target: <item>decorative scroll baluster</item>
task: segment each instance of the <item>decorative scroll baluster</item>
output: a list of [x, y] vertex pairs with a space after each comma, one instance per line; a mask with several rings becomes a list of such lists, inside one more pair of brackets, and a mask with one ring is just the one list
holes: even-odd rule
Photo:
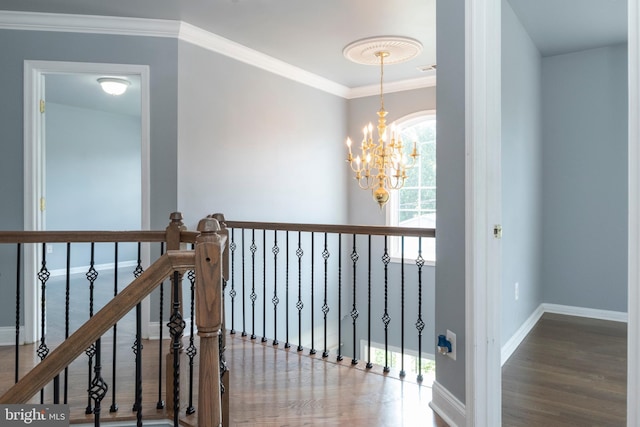
[[179, 426], [180, 390], [180, 355], [181, 339], [185, 326], [185, 322], [180, 311], [180, 294], [179, 290], [180, 278], [180, 272], [173, 272], [173, 291], [172, 314], [168, 325], [172, 339], [173, 361], [173, 411], [174, 425]]
[[[98, 273], [95, 269], [95, 242], [91, 243], [90, 267], [86, 275], [86, 277], [89, 282], [89, 318], [93, 317], [94, 303], [94, 292], [95, 282], [98, 276]], [[88, 366], [89, 370], [88, 375], [88, 386], [87, 390], [91, 391], [91, 377], [94, 370], [93, 367], [94, 358], [96, 350], [95, 344], [92, 344], [85, 352], [88, 357]], [[88, 403], [85, 412], [87, 414], [93, 414], [91, 393], [89, 391], [88, 396]]]
[[316, 354], [314, 338], [314, 329], [315, 331], [314, 322], [314, 310], [315, 302], [314, 291], [315, 287], [314, 282], [315, 273], [314, 275], [315, 246], [314, 241], [315, 233], [311, 231], [311, 302], [310, 306], [311, 318], [311, 348], [309, 354], [313, 355]]
[[422, 350], [422, 332], [425, 326], [425, 324], [422, 318], [422, 269], [425, 263], [425, 262], [422, 256], [422, 238], [419, 238], [418, 256], [416, 260], [416, 264], [418, 268], [418, 318], [415, 325], [418, 332], [418, 370], [417, 381], [421, 383], [423, 381], [422, 368], [422, 356], [421, 358]]
[[[110, 414], [118, 411], [118, 406], [116, 402], [116, 383], [117, 361], [117, 323], [112, 326], [113, 334], [112, 365], [112, 403], [109, 410]], [[114, 298], [118, 293], [118, 267], [119, 249], [118, 242], [114, 242], [114, 261], [115, 259], [114, 268]]]
[[[41, 268], [37, 275], [41, 285], [41, 331], [40, 342], [37, 353], [41, 361], [47, 356], [50, 351], [46, 344], [45, 330], [46, 326], [46, 283], [50, 277], [50, 273], [46, 266], [46, 244], [42, 243], [42, 255]], [[44, 404], [44, 388], [40, 392], [40, 403]]]
[[241, 336], [243, 337], [247, 336], [246, 327], [246, 291], [245, 268], [245, 231], [243, 228], [242, 231], [241, 241], [242, 247], [242, 332]]
[[[163, 409], [165, 406], [165, 402], [162, 397], [162, 385], [163, 371], [162, 367], [163, 355], [163, 335], [164, 329], [162, 326], [162, 322], [164, 314], [164, 281], [161, 281], [159, 288], [159, 329], [158, 352], [158, 397], [156, 405], [156, 409]], [[160, 254], [163, 255], [165, 251], [165, 242], [161, 242], [160, 247]]]
[[136, 306], [136, 339], [132, 348], [135, 355], [135, 401], [132, 409], [136, 414], [137, 427], [142, 427], [142, 348], [143, 350], [141, 335], [141, 327], [142, 321], [141, 317], [142, 307], [140, 302]]
[[17, 243], [17, 249], [16, 278], [16, 295], [15, 328], [15, 363], [14, 380], [16, 384], [19, 379], [19, 359], [20, 337], [20, 321], [21, 289], [21, 274], [22, 268], [21, 263], [22, 247], [21, 243]]
[[371, 284], [372, 262], [371, 243], [372, 237], [369, 233], [368, 238], [368, 255], [367, 259], [368, 263], [368, 287], [368, 294], [367, 325], [367, 338], [368, 342], [367, 349], [367, 359], [366, 368], [370, 369], [374, 366], [371, 362], [371, 316], [372, 312], [371, 307]]
[[[132, 349], [135, 356], [135, 396], [132, 411], [137, 412], [138, 418], [141, 426], [141, 410], [142, 412], [141, 404], [142, 394], [141, 373], [141, 353], [142, 349], [141, 336], [141, 304], [136, 305], [136, 337]], [[137, 256], [137, 264], [133, 272], [135, 278], [140, 277], [144, 271], [142, 266], [141, 253], [141, 243], [138, 243]]]
[[405, 323], [405, 275], [404, 266], [405, 256], [404, 251], [405, 247], [404, 240], [405, 236], [401, 236], [401, 300], [401, 368], [399, 374], [400, 378], [405, 378], [406, 374], [404, 367], [405, 341], [405, 331], [404, 327]]
[[359, 362], [356, 356], [357, 352], [356, 342], [357, 332], [357, 320], [359, 313], [357, 309], [356, 294], [357, 272], [357, 262], [359, 258], [356, 248], [356, 234], [353, 234], [353, 249], [350, 257], [352, 261], [353, 267], [353, 304], [352, 309], [350, 315], [352, 319], [353, 323], [353, 355], [351, 363], [352, 365], [356, 365]]
[[252, 231], [252, 242], [250, 247], [252, 268], [252, 288], [250, 296], [252, 307], [252, 332], [250, 337], [252, 340], [257, 338], [255, 331], [255, 303], [257, 299], [257, 295], [255, 292], [255, 254], [257, 250], [257, 247], [255, 243], [255, 228]]
[[272, 252], [274, 256], [274, 292], [273, 296], [272, 301], [274, 308], [274, 336], [272, 345], [276, 346], [278, 345], [277, 332], [277, 307], [279, 303], [279, 298], [277, 292], [277, 260], [278, 254], [280, 250], [278, 246], [277, 237], [277, 230], [274, 230], [274, 245], [272, 249]]
[[324, 249], [322, 253], [322, 256], [324, 260], [324, 296], [322, 310], [324, 317], [324, 349], [321, 357], [325, 358], [329, 356], [327, 338], [327, 332], [328, 328], [327, 321], [327, 316], [329, 312], [328, 299], [328, 260], [330, 256], [328, 249], [328, 234], [324, 232]]
[[94, 426], [99, 427], [100, 425], [101, 402], [105, 396], [108, 390], [108, 386], [104, 381], [101, 375], [101, 339], [99, 338], [95, 343], [95, 358], [94, 377], [90, 384], [89, 393], [94, 402], [94, 407], [93, 411], [94, 417]]
[[194, 270], [190, 270], [187, 274], [190, 284], [190, 296], [191, 300], [190, 307], [190, 320], [191, 318], [189, 345], [187, 348], [186, 353], [189, 359], [189, 403], [185, 413], [188, 415], [195, 413], [195, 409], [193, 405], [193, 390], [194, 386], [193, 382], [194, 372], [194, 359], [197, 354], [197, 350], [194, 341], [194, 327], [195, 321], [194, 317], [195, 303], [195, 288], [196, 276]]
[[286, 256], [285, 263], [285, 319], [286, 339], [284, 347], [286, 349], [290, 348], [291, 346], [289, 338], [289, 281], [289, 231], [285, 231], [285, 252]]
[[302, 310], [304, 306], [301, 298], [302, 288], [302, 257], [304, 253], [301, 247], [301, 232], [298, 232], [298, 247], [296, 251], [296, 254], [298, 258], [298, 299], [296, 305], [298, 312], [298, 344], [297, 351], [303, 351], [302, 342]]
[[234, 334], [236, 333], [234, 325], [235, 317], [235, 298], [237, 294], [235, 288], [235, 257], [236, 245], [234, 236], [235, 234], [235, 229], [231, 229], [231, 241], [229, 246], [231, 254], [231, 288], [229, 294], [231, 298], [231, 325], [230, 334]]
[[391, 319], [388, 313], [388, 265], [390, 261], [390, 257], [388, 253], [388, 237], [384, 235], [384, 253], [382, 257], [382, 261], [384, 265], [384, 313], [382, 319], [384, 325], [385, 345], [385, 364], [383, 370], [386, 373], [390, 372], [388, 356], [389, 355], [388, 346], [388, 327]]
[[338, 234], [338, 346], [337, 361], [343, 361], [342, 348], [342, 326], [341, 328], [342, 322], [342, 234]]
[[[71, 243], [67, 241], [66, 248], [66, 261], [65, 284], [65, 340], [69, 337], [70, 333], [70, 298], [71, 266]], [[67, 404], [68, 402], [68, 376], [69, 368], [65, 366], [64, 377], [64, 403]]]
[[263, 303], [263, 311], [262, 309], [263, 317], [263, 332], [261, 340], [263, 343], [267, 341], [266, 334], [266, 293], [267, 295], [266, 288], [266, 229], [263, 229], [263, 238], [262, 242], [263, 250], [262, 249], [263, 255], [263, 297], [262, 295]]

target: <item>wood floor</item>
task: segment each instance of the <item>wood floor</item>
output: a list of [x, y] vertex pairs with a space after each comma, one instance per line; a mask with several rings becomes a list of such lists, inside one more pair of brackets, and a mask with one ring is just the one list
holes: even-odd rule
[[599, 427], [612, 426], [621, 427], [626, 426], [627, 327], [625, 323], [550, 314], [545, 314], [503, 367], [502, 395], [503, 399], [503, 426], [513, 427], [520, 426], [551, 427], [562, 426]]
[[[342, 363], [324, 361], [319, 355], [313, 356], [254, 341], [235, 335], [227, 339], [227, 359], [230, 369], [231, 426], [399, 426], [446, 426], [430, 409], [431, 388], [365, 370], [361, 366], [351, 367], [349, 358]], [[564, 426], [625, 426], [626, 402], [626, 324], [621, 323], [546, 314], [503, 367], [503, 426], [559, 427]], [[103, 402], [103, 420], [136, 418], [131, 409], [133, 402], [133, 371], [130, 343], [125, 341], [118, 346], [117, 393], [118, 413], [109, 413], [111, 390]], [[143, 411], [145, 420], [164, 417], [164, 411], [155, 409], [158, 398], [158, 341], [144, 341], [144, 368]], [[92, 416], [85, 416], [87, 379], [87, 364], [84, 356], [71, 368], [69, 400], [74, 420], [92, 424]], [[14, 347], [0, 347], [0, 393], [13, 383]], [[197, 415], [185, 416], [184, 411], [188, 404], [186, 355], [184, 356], [181, 377], [183, 423], [194, 425]], [[35, 359], [33, 346], [22, 346], [21, 351], [21, 371], [25, 372]], [[109, 363], [104, 365], [103, 377], [112, 386], [112, 371]], [[103, 341], [103, 354], [109, 355], [112, 349], [108, 335]], [[165, 341], [162, 353], [167, 354], [169, 347]], [[51, 390], [46, 390], [47, 399], [51, 400]]]
[[[294, 347], [288, 350], [234, 335], [228, 338], [226, 355], [230, 371], [230, 426], [348, 426], [359, 427], [391, 426], [422, 427], [445, 427], [445, 423], [434, 414], [428, 405], [431, 400], [431, 389], [409, 380], [403, 381], [392, 377], [365, 371], [362, 366], [352, 366], [349, 358], [341, 363], [323, 361], [320, 355], [309, 356], [308, 352], [297, 352]], [[129, 360], [131, 353], [130, 344], [118, 347], [117, 396], [118, 413], [110, 413], [111, 389], [102, 404], [102, 421], [135, 419], [131, 411], [134, 393], [132, 378], [134, 369]], [[146, 420], [164, 417], [164, 410], [156, 410], [158, 383], [157, 379], [158, 361], [157, 341], [144, 341], [144, 366], [143, 413]], [[83, 415], [86, 407], [87, 369], [86, 356], [72, 366], [70, 377], [69, 405], [74, 422], [92, 423], [93, 417]], [[0, 377], [0, 393], [13, 383], [13, 348], [0, 348], [0, 361], [3, 367]], [[196, 425], [197, 414], [186, 416], [183, 411], [188, 405], [187, 383], [188, 369], [183, 355], [183, 367], [181, 371], [181, 396], [182, 421], [189, 425]], [[33, 363], [33, 346], [23, 346], [21, 366], [25, 369]], [[111, 385], [112, 368], [107, 363], [103, 370], [103, 377]], [[112, 348], [107, 337], [103, 344], [103, 354], [110, 354]], [[51, 401], [52, 392], [46, 389], [46, 400]], [[197, 387], [194, 391], [194, 403], [197, 407]], [[168, 352], [168, 343], [164, 343], [164, 352]]]

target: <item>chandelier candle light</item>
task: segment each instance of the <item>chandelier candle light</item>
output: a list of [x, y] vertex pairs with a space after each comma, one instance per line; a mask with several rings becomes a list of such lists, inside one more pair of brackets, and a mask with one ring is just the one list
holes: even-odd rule
[[348, 153], [347, 161], [355, 174], [355, 178], [362, 189], [371, 190], [374, 199], [382, 209], [389, 199], [389, 190], [399, 189], [403, 187], [407, 176], [406, 172], [414, 165], [419, 155], [414, 141], [411, 153], [407, 156], [404, 152], [404, 144], [393, 123], [388, 130], [386, 123], [387, 112], [384, 108], [383, 83], [385, 61], [392, 63], [404, 62], [420, 53], [422, 46], [418, 41], [401, 37], [378, 37], [357, 41], [344, 48], [343, 53], [346, 58], [358, 63], [380, 65], [380, 109], [377, 113], [377, 143], [374, 142], [372, 122], [363, 128], [363, 137], [360, 147], [360, 153], [355, 158], [352, 151], [352, 139], [347, 138]]

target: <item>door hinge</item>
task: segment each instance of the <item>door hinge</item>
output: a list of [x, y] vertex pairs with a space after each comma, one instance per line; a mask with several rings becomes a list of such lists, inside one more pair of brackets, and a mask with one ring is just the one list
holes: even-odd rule
[[44, 197], [41, 197], [40, 200], [40, 211], [43, 212], [45, 211], [46, 205], [46, 201]]
[[500, 225], [494, 225], [493, 234], [494, 234], [494, 238], [499, 239], [502, 237], [502, 226]]
[[40, 113], [45, 113], [45, 101], [42, 99], [41, 98], [39, 105]]

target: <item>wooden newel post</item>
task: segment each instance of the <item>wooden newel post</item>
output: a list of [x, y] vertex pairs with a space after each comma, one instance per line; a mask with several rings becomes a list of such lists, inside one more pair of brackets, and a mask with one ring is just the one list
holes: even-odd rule
[[225, 251], [226, 236], [220, 232], [219, 222], [211, 217], [201, 220], [198, 226], [199, 235], [196, 241], [195, 254], [195, 267], [196, 279], [195, 306], [196, 322], [200, 339], [199, 387], [198, 404], [198, 427], [218, 427], [222, 425], [222, 415], [220, 369], [219, 337], [222, 332], [223, 316], [222, 312], [223, 298], [223, 255]]
[[[222, 403], [223, 427], [229, 427], [229, 410], [230, 404], [229, 400], [230, 392], [230, 373], [227, 366], [225, 354], [226, 348], [226, 328], [224, 322], [226, 317], [224, 300], [223, 298], [222, 313], [223, 322], [222, 327], [223, 332], [220, 337], [220, 374], [222, 385]], [[229, 271], [230, 267], [229, 258], [229, 247], [230, 241], [229, 236], [229, 232], [226, 226], [224, 215], [221, 213], [215, 213], [208, 216], [217, 220], [222, 228], [219, 234], [224, 234], [226, 237], [225, 248], [223, 256], [223, 296], [226, 289], [226, 285], [229, 279]]]

